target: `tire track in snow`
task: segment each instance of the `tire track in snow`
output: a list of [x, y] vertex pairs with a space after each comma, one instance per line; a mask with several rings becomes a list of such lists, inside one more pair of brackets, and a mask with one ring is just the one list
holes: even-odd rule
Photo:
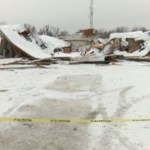
[[[90, 141], [89, 150], [108, 150], [112, 149], [112, 145], [114, 145], [117, 139], [118, 142], [125, 148], [123, 149], [132, 150], [141, 150], [144, 148], [140, 146], [137, 146], [137, 144], [132, 142], [125, 134], [121, 132], [121, 128], [123, 124], [119, 123], [114, 123], [108, 124], [104, 123], [103, 125], [90, 125], [89, 129], [90, 128], [97, 128], [94, 130], [96, 133], [97, 134], [93, 134], [92, 132], [92, 136], [94, 136], [95, 142], [94, 141]], [[100, 95], [97, 91], [94, 93], [98, 94], [97, 100], [100, 101], [99, 104], [96, 109], [92, 112], [90, 113], [93, 114], [90, 119], [96, 119], [100, 114], [102, 118], [102, 119], [106, 119], [123, 118], [126, 112], [136, 104], [145, 99], [150, 97], [150, 95], [146, 95], [135, 99], [133, 99], [129, 102], [128, 100], [127, 102], [127, 95], [129, 91], [134, 87], [131, 86], [123, 88], [119, 93], [118, 104], [116, 111], [110, 116], [108, 114], [102, 102], [102, 99], [100, 99]], [[103, 92], [101, 96], [107, 94], [107, 93]], [[102, 135], [98, 135], [99, 132]], [[92, 140], [92, 139], [93, 138], [89, 139]], [[96, 131], [97, 129], [97, 132]], [[102, 131], [99, 131], [100, 130]]]

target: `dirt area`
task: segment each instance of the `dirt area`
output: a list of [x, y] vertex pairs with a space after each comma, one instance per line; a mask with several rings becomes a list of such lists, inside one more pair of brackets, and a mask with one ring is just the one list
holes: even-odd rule
[[[150, 94], [149, 90], [150, 86], [148, 83], [150, 72], [148, 64], [138, 64], [108, 65], [109, 66], [84, 65], [71, 66], [57, 65], [52, 65], [47, 69], [6, 70], [1, 71], [0, 79], [1, 83], [0, 92], [0, 117], [34, 118], [65, 119], [101, 119], [146, 118], [150, 118], [149, 102]], [[0, 149], [5, 150], [88, 150], [148, 150], [150, 145], [148, 140], [150, 136], [149, 132], [150, 124], [149, 122], [137, 123], [92, 123], [88, 124], [78, 123], [50, 123], [0, 122]]]

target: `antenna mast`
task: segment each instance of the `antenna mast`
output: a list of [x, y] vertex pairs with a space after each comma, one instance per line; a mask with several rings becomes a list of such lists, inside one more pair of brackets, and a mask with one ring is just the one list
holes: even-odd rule
[[90, 28], [93, 29], [93, 6], [94, 0], [89, 0], [91, 1], [90, 4]]

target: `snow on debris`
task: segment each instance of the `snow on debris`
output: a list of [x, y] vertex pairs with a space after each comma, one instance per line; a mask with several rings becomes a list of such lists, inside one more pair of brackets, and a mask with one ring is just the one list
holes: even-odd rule
[[83, 55], [87, 56], [98, 55], [96, 56], [100, 55], [100, 53], [99, 49], [95, 48], [91, 48], [91, 49]]
[[21, 61], [23, 59], [21, 58], [10, 58], [8, 59], [0, 59], [0, 65], [3, 65], [11, 63], [18, 61]]
[[61, 52], [57, 52], [55, 53], [54, 53], [53, 57], [57, 58], [58, 57], [71, 57], [69, 58], [79, 57], [80, 56], [80, 52], [76, 52], [66, 53]]
[[43, 43], [47, 46], [48, 50], [47, 48], [48, 51], [47, 52], [51, 54], [55, 53], [54, 52], [54, 49], [58, 48], [69, 47], [70, 45], [71, 44], [67, 42], [54, 37], [51, 37], [46, 35], [42, 35], [38, 37], [43, 41], [41, 42], [45, 42]]
[[129, 56], [136, 56], [143, 57], [147, 55], [148, 53], [149, 55], [150, 49], [150, 41], [146, 41], [144, 44], [145, 49], [141, 50], [138, 50], [134, 52], [130, 53], [129, 53], [125, 51], [120, 51], [118, 50], [114, 51], [114, 54], [118, 55]]
[[143, 57], [147, 55], [149, 53], [150, 49], [146, 49], [144, 50], [140, 51], [142, 50], [138, 50], [132, 53], [129, 53], [125, 51], [120, 51], [118, 50], [114, 51], [114, 54], [117, 55], [130, 56], [136, 56]]
[[149, 32], [145, 32], [145, 33], [141, 31], [135, 31], [137, 32], [133, 32], [119, 33], [114, 33], [110, 34], [110, 36], [109, 41], [115, 38], [123, 38], [121, 39], [132, 38], [136, 40], [136, 41], [141, 40], [145, 40], [143, 41], [150, 40], [150, 37]]
[[101, 38], [100, 38], [96, 39], [94, 39], [94, 43], [97, 44], [101, 44], [99, 43], [104, 44], [107, 42], [103, 39]]
[[[126, 51], [120, 51], [119, 49], [114, 51], [113, 53], [117, 55], [130, 56], [136, 56], [143, 57], [149, 54], [150, 50], [150, 31], [146, 32], [138, 31], [134, 32], [130, 32], [122, 33], [114, 33], [110, 34], [110, 39], [109, 37], [108, 41], [114, 40], [112, 39], [119, 38], [123, 40], [121, 41], [125, 41], [125, 39], [130, 38], [134, 39], [136, 41], [140, 41], [140, 40], [144, 42], [144, 45], [140, 48], [142, 49], [137, 49], [137, 50], [131, 53], [130, 53]], [[109, 49], [110, 45], [106, 45], [104, 51], [109, 51], [110, 47]]]
[[40, 58], [38, 59], [48, 58], [51, 56], [49, 55], [44, 53], [40, 47], [37, 47], [39, 46], [31, 42], [29, 42], [18, 34], [17, 32], [12, 30], [11, 28], [7, 27], [1, 27], [0, 29], [2, 33], [3, 34], [7, 37], [9, 41], [10, 41], [16, 46], [19, 48], [25, 53], [29, 55], [34, 58]]

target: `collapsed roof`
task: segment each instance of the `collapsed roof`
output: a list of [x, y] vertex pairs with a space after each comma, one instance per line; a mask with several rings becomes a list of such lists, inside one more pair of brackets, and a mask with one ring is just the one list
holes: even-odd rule
[[[23, 37], [19, 35], [17, 31], [19, 30], [13, 30], [14, 26], [12, 27], [6, 26], [4, 27], [0, 27], [0, 32], [3, 39], [8, 40], [8, 42], [9, 42], [17, 49], [28, 56], [35, 59], [43, 59], [48, 58], [51, 56], [49, 55], [44, 53], [41, 48], [37, 45], [33, 43], [28, 41]], [[16, 29], [18, 29], [17, 27]], [[21, 27], [20, 29], [22, 29]]]
[[3, 27], [8, 28], [17, 32], [20, 33], [27, 31], [27, 25], [21, 24], [17, 24], [19, 25], [4, 25], [0, 26], [0, 28], [5, 28]]

